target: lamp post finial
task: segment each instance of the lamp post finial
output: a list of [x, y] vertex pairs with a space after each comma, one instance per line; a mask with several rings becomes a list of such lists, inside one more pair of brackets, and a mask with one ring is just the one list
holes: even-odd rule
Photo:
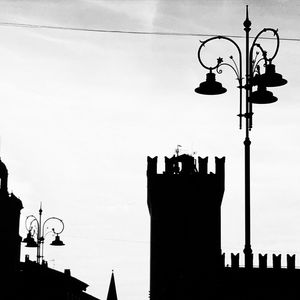
[[248, 5], [246, 5], [246, 18], [243, 24], [245, 28], [245, 30], [246, 30], [250, 31], [251, 21], [249, 19], [248, 9]]

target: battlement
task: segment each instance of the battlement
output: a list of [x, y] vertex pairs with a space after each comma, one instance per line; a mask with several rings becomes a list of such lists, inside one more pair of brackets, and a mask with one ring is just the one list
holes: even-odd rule
[[[276, 269], [274, 270], [285, 269], [292, 270], [296, 269], [295, 261], [296, 257], [295, 254], [291, 255], [287, 254], [286, 259], [286, 263], [287, 263], [286, 267], [283, 267], [281, 263], [281, 259], [282, 255], [280, 254], [278, 255], [272, 254], [272, 265], [268, 266], [267, 259], [268, 255], [266, 254], [258, 254], [258, 258], [259, 264], [255, 268], [255, 266], [252, 268], [257, 269]], [[239, 263], [240, 254], [239, 253], [235, 254], [231, 253], [231, 265], [227, 264], [226, 268], [238, 269], [243, 268], [245, 267]], [[223, 253], [221, 257], [222, 265], [224, 268], [225, 266], [225, 253]]]
[[[214, 174], [224, 176], [225, 161], [225, 157], [219, 158], [215, 156], [215, 173], [210, 172], [210, 174], [208, 174], [208, 157], [202, 158], [198, 156], [198, 164], [196, 159], [192, 156], [185, 154], [177, 156], [172, 156], [171, 158], [165, 157], [165, 169], [162, 174], [171, 175], [190, 175], [195, 174], [204, 175], [209, 175]], [[157, 156], [153, 158], [148, 156], [147, 159], [148, 166], [147, 169], [147, 175], [154, 175], [158, 174], [157, 171]]]

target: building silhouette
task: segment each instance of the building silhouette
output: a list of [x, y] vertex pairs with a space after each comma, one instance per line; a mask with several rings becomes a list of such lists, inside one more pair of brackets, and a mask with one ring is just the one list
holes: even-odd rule
[[150, 262], [150, 300], [215, 299], [241, 300], [248, 299], [298, 299], [300, 295], [300, 269], [295, 268], [295, 255], [287, 255], [287, 267], [283, 268], [281, 264], [281, 255], [272, 254], [273, 266], [267, 266], [267, 254], [258, 254], [259, 262], [259, 267], [247, 267], [241, 266], [239, 261], [240, 255], [231, 253], [231, 264], [225, 266], [225, 254], [221, 249], [221, 207], [224, 190], [225, 168], [225, 158], [215, 158], [215, 173], [207, 173], [208, 158], [198, 157], [197, 163], [193, 156], [184, 154], [165, 158], [165, 170], [161, 173], [157, 173], [157, 157], [147, 159], [147, 200], [150, 216], [151, 227]]
[[20, 249], [22, 239], [19, 234], [19, 230], [20, 212], [23, 207], [21, 200], [13, 194], [8, 193], [7, 185], [8, 177], [8, 172], [4, 163], [0, 159], [0, 200], [2, 211], [0, 222], [1, 245], [0, 250], [1, 265], [0, 294], [0, 299], [7, 300], [35, 300], [39, 299], [48, 300], [98, 300], [98, 299], [86, 293], [87, 286], [89, 285], [72, 276], [69, 268], [62, 272], [49, 268], [46, 261], [41, 264], [29, 260], [29, 256], [26, 255], [25, 262], [20, 262]]
[[1, 268], [8, 272], [12, 272], [18, 268], [20, 257], [21, 238], [19, 234], [19, 228], [20, 212], [23, 207], [21, 200], [17, 198], [13, 193], [9, 194], [7, 186], [8, 182], [8, 171], [4, 163], [0, 160], [0, 201], [2, 209], [2, 212], [0, 220], [0, 234], [2, 241], [0, 249], [0, 257], [6, 259], [2, 259]]

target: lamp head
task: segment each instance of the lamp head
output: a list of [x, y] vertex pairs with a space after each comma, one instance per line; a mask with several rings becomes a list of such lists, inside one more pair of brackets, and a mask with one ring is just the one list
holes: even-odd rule
[[260, 75], [256, 75], [253, 79], [253, 85], [259, 85], [261, 84], [266, 86], [267, 87], [276, 87], [284, 85], [287, 83], [287, 80], [283, 79], [282, 75], [278, 73], [276, 73], [275, 69], [275, 65], [271, 63], [267, 64], [266, 63], [265, 72], [265, 73]]
[[50, 245], [55, 246], [61, 246], [65, 245], [60, 239], [59, 235], [57, 234], [54, 241], [52, 241]]
[[26, 238], [24, 238], [22, 242], [26, 243], [25, 247], [29, 247], [34, 248], [38, 246], [36, 242], [32, 236], [30, 230], [27, 234]]
[[206, 74], [206, 81], [202, 82], [195, 90], [195, 92], [199, 94], [210, 95], [217, 95], [225, 93], [227, 90], [226, 88], [222, 87], [222, 85], [221, 83], [216, 81], [215, 76], [215, 74], [211, 72], [210, 72]]
[[252, 93], [250, 98], [249, 101], [254, 104], [268, 104], [276, 102], [278, 99], [277, 97], [273, 96], [273, 93], [269, 91], [266, 90], [266, 86], [262, 85], [259, 85], [257, 89], [257, 91], [253, 92]]

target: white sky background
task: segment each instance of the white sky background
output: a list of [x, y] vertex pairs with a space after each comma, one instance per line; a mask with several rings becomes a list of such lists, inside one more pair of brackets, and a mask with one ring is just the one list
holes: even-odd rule
[[[39, 204], [43, 203], [44, 217], [57, 216], [64, 220], [66, 227], [62, 235], [66, 247], [58, 248], [48, 246], [52, 239], [47, 235], [45, 254], [50, 266], [60, 270], [70, 267], [72, 275], [90, 284], [88, 292], [102, 299], [106, 298], [111, 270], [115, 270], [117, 290], [120, 300], [148, 299], [149, 281], [149, 217], [146, 202], [146, 157], [158, 155], [162, 163], [165, 155], [172, 156], [177, 144], [183, 145], [184, 152], [210, 157], [210, 171], [214, 172], [214, 156], [226, 156], [226, 189], [222, 208], [222, 246], [228, 257], [231, 252], [242, 252], [244, 244], [244, 220], [243, 149], [244, 131], [238, 131], [238, 95], [237, 82], [231, 70], [225, 68], [217, 78], [229, 90], [225, 95], [213, 97], [199, 96], [193, 90], [205, 77], [205, 71], [197, 61], [199, 38], [191, 37], [116, 34], [9, 27], [0, 26], [0, 33], [0, 118], [1, 156], [9, 170], [9, 187], [23, 202], [20, 232], [25, 237], [24, 220], [26, 215], [38, 214]], [[0, 1], [0, 22], [14, 22], [47, 25], [114, 30], [185, 32], [211, 34], [244, 35], [245, 4], [248, 4], [252, 28], [251, 35], [255, 35], [264, 27], [278, 28], [280, 37], [300, 39], [299, 15], [300, 9], [298, 1], [86, 1]], [[299, 89], [300, 42], [282, 41], [275, 63], [278, 70], [289, 81], [287, 86], [271, 89], [279, 99], [275, 104], [254, 107], [254, 128], [251, 133], [252, 147], [252, 247], [255, 253], [296, 253], [300, 258], [300, 193], [298, 187], [300, 178], [299, 139], [300, 118]], [[220, 57], [237, 56], [233, 47], [217, 43], [206, 51], [208, 62]], [[35, 260], [35, 251], [22, 248], [22, 260], [27, 252]], [[269, 49], [275, 42], [265, 40], [260, 43]], [[244, 39], [236, 39], [239, 43], [244, 50]]]

